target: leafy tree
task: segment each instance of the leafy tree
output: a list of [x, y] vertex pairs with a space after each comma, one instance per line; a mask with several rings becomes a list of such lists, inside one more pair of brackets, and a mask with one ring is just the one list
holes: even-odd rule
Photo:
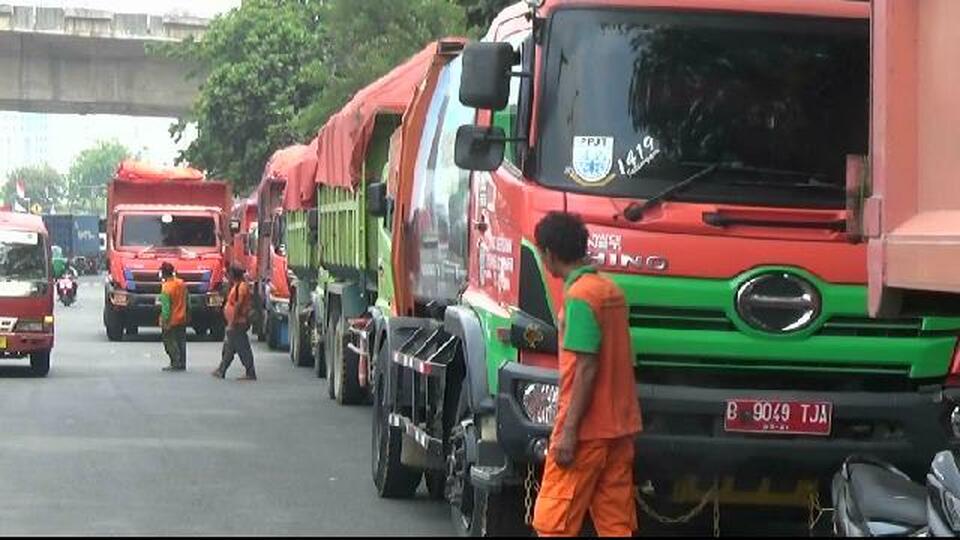
[[106, 207], [106, 187], [116, 170], [119, 163], [133, 154], [123, 145], [116, 141], [100, 141], [95, 146], [81, 152], [74, 161], [67, 176], [67, 193], [71, 212], [103, 215]]
[[178, 160], [206, 170], [209, 176], [230, 179], [239, 192], [258, 182], [264, 164], [275, 149], [298, 141], [297, 133], [292, 124], [298, 112], [311, 103], [321, 90], [322, 81], [311, 72], [313, 61], [321, 52], [321, 29], [325, 0], [245, 0], [241, 6], [213, 19], [202, 41], [191, 40], [155, 48], [155, 52], [194, 63], [200, 67], [192, 76], [205, 78], [189, 118], [182, 118], [170, 128], [171, 135], [179, 142], [191, 120], [197, 123], [197, 137], [180, 155]]
[[63, 200], [65, 189], [62, 175], [46, 163], [42, 165], [26, 166], [15, 169], [8, 174], [7, 182], [3, 187], [3, 200], [12, 208], [17, 199], [16, 183], [21, 180], [24, 185], [26, 197], [30, 205], [39, 204], [44, 212], [49, 212], [53, 209], [59, 207]]
[[237, 191], [244, 192], [257, 183], [267, 158], [278, 148], [311, 138], [331, 114], [339, 108], [358, 90], [410, 56], [432, 39], [466, 33], [465, 10], [453, 0], [245, 0], [241, 6], [213, 20], [202, 40], [151, 47], [154, 52], [199, 66], [193, 77], [203, 77], [200, 94], [189, 115], [171, 127], [171, 134], [178, 142], [191, 121], [196, 121], [198, 136], [177, 159], [206, 170], [209, 176], [231, 179]]
[[447, 36], [463, 35], [466, 29], [463, 9], [451, 0], [363, 0], [330, 0], [325, 16], [323, 52], [311, 66], [311, 70], [322, 92], [298, 118], [297, 127], [305, 138], [309, 138], [319, 129], [329, 116], [345, 104], [355, 92], [380, 77], [417, 52], [430, 41]]
[[499, 12], [506, 7], [517, 2], [517, 0], [458, 0], [458, 4], [464, 9], [467, 23], [471, 30], [471, 34], [479, 37], [485, 34], [490, 24]]

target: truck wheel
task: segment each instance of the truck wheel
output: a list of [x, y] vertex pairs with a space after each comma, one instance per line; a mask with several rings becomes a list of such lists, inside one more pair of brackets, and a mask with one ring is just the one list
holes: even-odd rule
[[280, 346], [278, 322], [272, 317], [267, 319], [266, 330], [266, 339], [269, 350], [278, 350]]
[[50, 365], [51, 351], [47, 350], [47, 351], [36, 352], [31, 354], [30, 357], [31, 371], [34, 376], [39, 377], [44, 377], [49, 373]]
[[226, 331], [225, 323], [222, 321], [213, 324], [209, 329], [209, 335], [210, 341], [217, 342], [221, 342], [225, 339]]
[[313, 351], [311, 338], [313, 325], [309, 320], [306, 325], [300, 325], [298, 328], [297, 343], [298, 343], [296, 361], [296, 365], [300, 367], [312, 367], [315, 362]]
[[505, 486], [500, 493], [491, 493], [484, 489], [473, 486], [469, 476], [472, 464], [468, 462], [466, 450], [469, 445], [477, 443], [478, 436], [475, 426], [469, 422], [474, 416], [470, 408], [466, 391], [462, 391], [457, 409], [459, 422], [452, 428], [449, 441], [446, 461], [448, 481], [446, 497], [451, 507], [451, 515], [454, 527], [459, 535], [475, 537], [486, 536], [513, 536], [529, 533], [529, 529], [524, 522], [524, 508], [523, 501], [517, 489]]
[[346, 334], [344, 323], [339, 317], [336, 326], [336, 331], [333, 335], [335, 347], [336, 368], [335, 375], [335, 395], [338, 405], [355, 405], [362, 404], [365, 400], [365, 393], [359, 384], [358, 370], [359, 366], [359, 355], [348, 349], [347, 345], [350, 341], [350, 337]]
[[290, 344], [289, 351], [289, 357], [292, 364], [298, 365], [300, 324], [299, 323], [299, 308], [297, 304], [297, 297], [295, 289], [291, 289], [288, 320], [289, 330], [289, 340]]
[[319, 339], [320, 333], [320, 329], [317, 324], [316, 318], [315, 316], [311, 323], [311, 333], [313, 334], [311, 338], [311, 348], [313, 349], [314, 357], [314, 369], [315, 373], [318, 378], [325, 378], [327, 375], [327, 368], [324, 355], [325, 353], [325, 345], [323, 341]]
[[339, 353], [339, 347], [336, 339], [339, 334], [340, 316], [339, 310], [334, 309], [329, 312], [324, 341], [325, 347], [325, 352], [327, 379], [327, 391], [329, 399], [336, 399], [336, 372], [339, 371], [338, 357]]
[[291, 333], [290, 338], [291, 342], [290, 349], [290, 357], [293, 364], [299, 367], [308, 367], [313, 365], [313, 359], [309, 339], [309, 332], [306, 332], [298, 314], [295, 319], [291, 321]]
[[107, 336], [109, 341], [117, 342], [123, 339], [124, 330], [121, 318], [116, 312], [107, 308], [105, 311], [105, 327]]
[[254, 333], [256, 336], [258, 342], [264, 342], [266, 338], [265, 324], [265, 320], [266, 316], [261, 311], [257, 311], [257, 314], [253, 325]]
[[391, 368], [386, 360], [387, 351], [385, 347], [378, 353], [380, 366], [375, 376], [374, 387], [374, 402], [372, 418], [372, 476], [379, 496], [383, 498], [409, 498], [415, 494], [420, 482], [421, 476], [420, 472], [401, 463], [400, 459], [402, 442], [400, 430], [389, 425], [388, 414], [391, 409], [390, 404], [386, 403], [385, 370]]

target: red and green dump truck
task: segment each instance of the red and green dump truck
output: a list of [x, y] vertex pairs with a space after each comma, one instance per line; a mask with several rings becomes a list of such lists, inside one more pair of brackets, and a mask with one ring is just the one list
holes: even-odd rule
[[[502, 534], [521, 524], [557, 407], [557, 316], [563, 285], [547, 275], [533, 243], [533, 227], [550, 210], [577, 211], [589, 225], [592, 261], [620, 285], [628, 300], [644, 432], [637, 437], [637, 480], [649, 480], [659, 501], [697, 502], [719, 478], [723, 503], [805, 504], [848, 454], [872, 454], [920, 474], [934, 453], [960, 441], [956, 353], [960, 316], [923, 278], [926, 271], [957, 282], [948, 264], [950, 250], [927, 237], [941, 264], [933, 271], [909, 256], [917, 230], [900, 230], [911, 214], [946, 203], [937, 195], [902, 186], [889, 167], [935, 177], [932, 168], [917, 167], [916, 141], [959, 125], [917, 128], [901, 147], [901, 133], [924, 90], [940, 97], [950, 78], [940, 73], [940, 87], [905, 90], [902, 70], [871, 81], [871, 58], [907, 63], [917, 83], [928, 66], [893, 53], [871, 56], [871, 10], [881, 10], [876, 25], [891, 47], [916, 46], [917, 40], [881, 23], [903, 6], [895, 0], [864, 2], [839, 0], [548, 0], [505, 9], [481, 43], [439, 42], [359, 94], [319, 132], [316, 182], [298, 190], [308, 204], [284, 211], [292, 281], [293, 349], [326, 369], [330, 394], [342, 403], [373, 402], [372, 469], [377, 492], [386, 497], [411, 496], [424, 478], [431, 495], [449, 500], [458, 529], [471, 534]], [[933, 1], [912, 18], [933, 25], [950, 0]], [[378, 96], [395, 91], [407, 96], [401, 107], [388, 107]], [[909, 92], [897, 108], [883, 104], [897, 89]]]
[[254, 330], [260, 340], [266, 340], [271, 349], [288, 347], [288, 317], [290, 306], [290, 294], [285, 219], [286, 215], [283, 211], [285, 197], [293, 197], [294, 189], [287, 191], [284, 187], [289, 183], [297, 184], [301, 178], [308, 178], [312, 183], [316, 167], [316, 149], [308, 145], [294, 145], [279, 150], [273, 154], [266, 166], [260, 183], [249, 197], [256, 201], [258, 226], [255, 242], [256, 266], [251, 275], [254, 285], [254, 303], [255, 307]]

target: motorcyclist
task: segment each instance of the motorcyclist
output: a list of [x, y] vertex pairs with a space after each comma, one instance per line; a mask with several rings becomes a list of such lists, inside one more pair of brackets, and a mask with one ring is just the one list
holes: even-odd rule
[[71, 282], [73, 295], [75, 296], [78, 290], [78, 283], [79, 273], [70, 262], [62, 253], [62, 249], [58, 246], [51, 247], [51, 260], [54, 277], [58, 280], [64, 277], [68, 278]]

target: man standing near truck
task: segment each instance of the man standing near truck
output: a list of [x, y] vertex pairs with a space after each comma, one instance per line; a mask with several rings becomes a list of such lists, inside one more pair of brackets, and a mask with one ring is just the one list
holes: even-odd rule
[[257, 378], [255, 370], [253, 354], [247, 333], [250, 327], [249, 319], [251, 308], [251, 294], [249, 286], [245, 282], [244, 269], [239, 267], [232, 267], [230, 271], [231, 285], [224, 309], [224, 315], [227, 324], [226, 337], [223, 345], [221, 362], [218, 368], [212, 372], [213, 377], [224, 378], [227, 370], [232, 362], [235, 355], [239, 355], [241, 361], [247, 373], [237, 380], [244, 381], [255, 381]]
[[533, 525], [540, 536], [578, 536], [588, 510], [600, 536], [631, 536], [637, 529], [633, 480], [634, 438], [641, 429], [640, 411], [634, 384], [633, 359], [625, 297], [617, 285], [597, 272], [587, 261], [588, 231], [578, 215], [552, 211], [540, 221], [535, 230], [535, 239], [545, 266], [552, 275], [565, 280], [564, 307], [560, 317], [562, 344], [559, 355], [560, 382], [557, 415], [551, 436], [541, 489], [536, 503]]
[[164, 346], [170, 361], [170, 365], [161, 369], [167, 372], [182, 371], [186, 370], [186, 336], [187, 314], [187, 290], [184, 281], [176, 276], [175, 269], [171, 263], [165, 261], [161, 266], [161, 276], [162, 284], [160, 298], [161, 307], [160, 322]]

